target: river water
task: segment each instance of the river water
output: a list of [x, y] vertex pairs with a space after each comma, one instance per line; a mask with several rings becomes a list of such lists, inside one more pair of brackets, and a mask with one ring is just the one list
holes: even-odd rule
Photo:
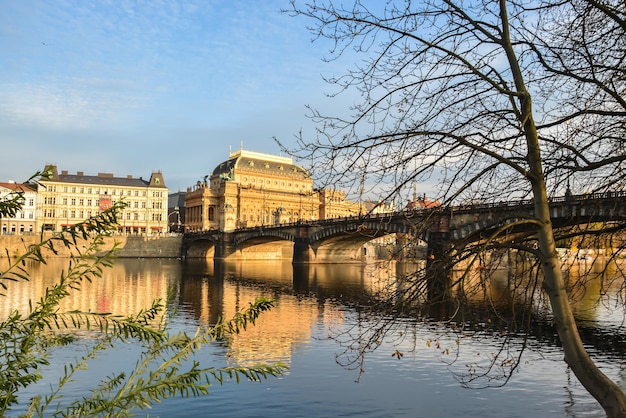
[[[604, 415], [600, 407], [587, 393], [563, 362], [561, 350], [549, 325], [542, 326], [526, 340], [520, 336], [509, 340], [493, 332], [458, 334], [445, 325], [404, 319], [395, 336], [391, 331], [376, 350], [367, 355], [363, 363], [352, 365], [342, 343], [358, 341], [354, 333], [367, 328], [369, 320], [357, 306], [379, 290], [381, 277], [387, 274], [375, 268], [357, 265], [321, 265], [295, 269], [289, 262], [257, 262], [217, 263], [202, 260], [138, 259], [119, 259], [100, 279], [85, 284], [83, 291], [70, 296], [61, 308], [129, 315], [150, 305], [152, 300], [173, 295], [172, 309], [178, 308], [171, 328], [190, 330], [213, 323], [220, 317], [230, 317], [261, 295], [275, 300], [275, 308], [261, 316], [257, 325], [223, 343], [207, 346], [198, 358], [206, 365], [249, 365], [281, 361], [290, 368], [282, 377], [271, 377], [261, 382], [228, 382], [213, 387], [209, 396], [189, 399], [168, 399], [148, 410], [136, 411], [140, 416], [185, 417], [197, 416], [252, 417], [442, 417], [454, 416], [477, 417], [599, 417]], [[590, 353], [606, 374], [626, 389], [626, 355], [624, 351], [623, 307], [616, 308], [616, 300], [609, 299], [601, 303], [579, 303], [585, 310], [585, 327]], [[63, 393], [69, 399], [83, 394], [103, 377], [133, 366], [140, 352], [133, 344], [121, 343], [94, 362]], [[12, 308], [26, 309], [29, 298], [36, 300], [53, 281], [67, 261], [54, 259], [49, 266], [31, 266], [32, 281], [12, 284], [0, 307], [0, 316], [5, 317]], [[459, 383], [495, 354], [507, 349], [513, 359], [522, 351], [518, 366], [503, 387], [498, 380], [478, 380], [472, 388]], [[52, 351], [52, 367], [44, 371], [45, 380], [21, 392], [23, 402], [34, 394], [46, 394], [64, 364], [77, 358], [90, 339], [86, 335], [76, 346]], [[23, 405], [12, 410], [9, 416], [18, 416], [23, 410]]]

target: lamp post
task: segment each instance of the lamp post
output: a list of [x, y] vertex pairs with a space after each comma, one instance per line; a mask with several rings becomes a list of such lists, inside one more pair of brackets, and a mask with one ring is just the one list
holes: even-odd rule
[[[168, 232], [173, 232], [180, 233], [181, 226], [180, 215], [180, 210], [179, 206], [175, 206], [173, 211], [168, 214], [168, 223], [170, 227], [170, 231]], [[170, 222], [170, 218], [172, 214], [176, 214], [176, 222]]]

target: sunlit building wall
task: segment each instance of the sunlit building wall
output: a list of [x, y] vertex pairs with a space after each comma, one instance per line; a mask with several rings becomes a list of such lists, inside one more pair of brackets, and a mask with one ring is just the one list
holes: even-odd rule
[[345, 193], [337, 191], [321, 191], [313, 189], [313, 179], [305, 169], [293, 163], [292, 158], [242, 150], [230, 153], [229, 159], [216, 167], [212, 173], [187, 190], [185, 201], [185, 232], [215, 229], [228, 231], [238, 228], [271, 225], [357, 215], [363, 211], [360, 204], [345, 199]]
[[107, 209], [117, 202], [124, 201], [127, 205], [119, 216], [118, 232], [128, 234], [151, 235], [159, 234], [167, 231], [168, 191], [161, 172], [153, 172], [148, 180], [131, 176], [117, 177], [110, 173], [99, 173], [95, 176], [86, 175], [82, 172], [71, 174], [64, 170], [59, 174], [56, 166], [50, 165], [44, 169], [52, 174], [50, 178], [42, 178], [38, 187], [38, 207], [37, 230], [60, 231], [65, 226], [77, 223]]
[[229, 159], [216, 167], [212, 173], [187, 191], [185, 203], [186, 221], [186, 231], [215, 229], [230, 230], [241, 227], [250, 227], [319, 219], [319, 203], [317, 195], [313, 190], [313, 181], [309, 173], [301, 167], [293, 163], [291, 158], [242, 150], [230, 153]]

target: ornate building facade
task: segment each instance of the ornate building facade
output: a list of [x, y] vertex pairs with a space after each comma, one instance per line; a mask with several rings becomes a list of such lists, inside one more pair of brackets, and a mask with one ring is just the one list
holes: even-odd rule
[[323, 219], [330, 217], [359, 215], [360, 205], [346, 200], [343, 193], [314, 190], [312, 177], [305, 169], [293, 163], [292, 158], [242, 150], [230, 153], [229, 159], [216, 167], [211, 174], [187, 190], [185, 201], [185, 232], [215, 229], [226, 231], [241, 228]]
[[74, 175], [62, 170], [59, 174], [55, 165], [49, 165], [45, 169], [52, 177], [40, 179], [38, 189], [38, 202], [37, 230], [52, 231], [60, 231], [65, 226], [73, 224], [92, 216], [122, 200], [128, 204], [119, 217], [118, 232], [126, 234], [153, 235], [167, 231], [168, 191], [161, 172], [153, 172], [148, 180], [131, 176], [117, 177], [110, 173], [99, 173], [95, 176], [78, 172]]

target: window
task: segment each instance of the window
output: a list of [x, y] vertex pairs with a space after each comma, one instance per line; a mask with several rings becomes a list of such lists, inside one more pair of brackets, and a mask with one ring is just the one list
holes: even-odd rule
[[71, 190], [72, 193], [76, 193], [76, 187], [72, 187]]
[[82, 195], [84, 192], [84, 188], [82, 187], [80, 187], [80, 191], [79, 191]]
[[84, 206], [84, 199], [80, 198], [82, 199], [79, 199], [79, 206]]
[[73, 198], [71, 200], [71, 205], [74, 206], [76, 205], [76, 200], [77, 199]]
[[67, 193], [68, 191], [68, 187], [66, 186], [63, 187], [63, 192]]
[[75, 210], [71, 210], [70, 213], [70, 218], [76, 218], [76, 212]]
[[134, 213], [134, 220], [138, 220], [139, 218], [138, 213]]

